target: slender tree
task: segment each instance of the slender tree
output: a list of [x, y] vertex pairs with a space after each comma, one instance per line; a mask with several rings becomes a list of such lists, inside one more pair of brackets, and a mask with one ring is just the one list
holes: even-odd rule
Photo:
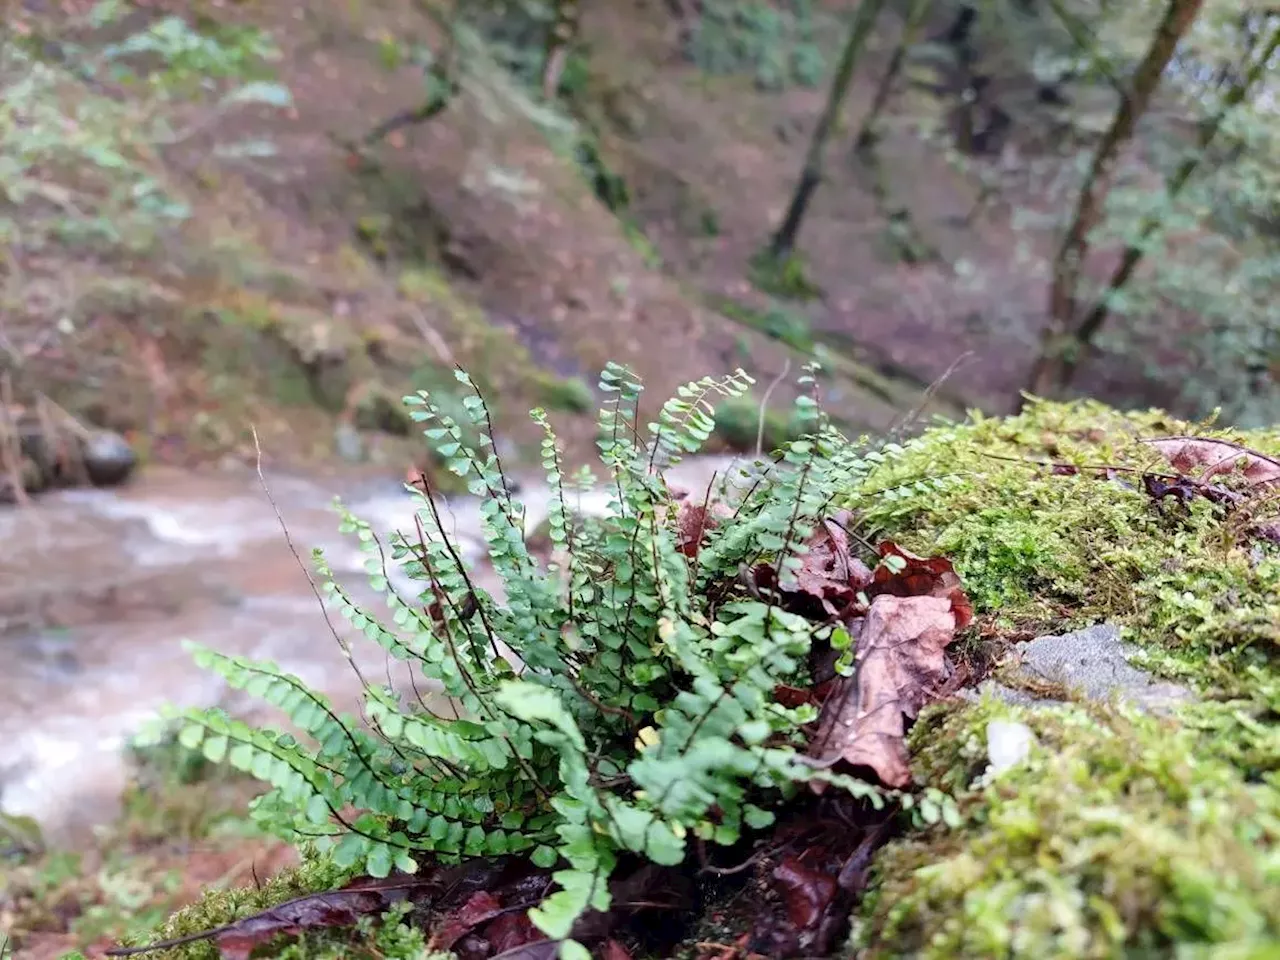
[[906, 52], [914, 42], [929, 11], [932, 0], [912, 0], [898, 40], [886, 70], [877, 88], [869, 111], [855, 140], [855, 153], [864, 154], [874, 147], [878, 139], [877, 128], [882, 114], [894, 89], [906, 58]]
[[1146, 53], [1120, 97], [1120, 101], [1112, 122], [1100, 141], [1087, 174], [1070, 224], [1054, 259], [1049, 304], [1049, 320], [1042, 339], [1040, 355], [1033, 366], [1027, 385], [1027, 392], [1040, 396], [1050, 395], [1063, 381], [1063, 368], [1074, 362], [1069, 357], [1083, 346], [1077, 339], [1076, 321], [1079, 289], [1084, 262], [1089, 252], [1089, 234], [1099, 219], [1111, 181], [1112, 172], [1120, 153], [1132, 138], [1138, 121], [1146, 111], [1178, 44], [1194, 23], [1203, 5], [1203, 0], [1168, 0], [1167, 6]]
[[549, 100], [555, 97], [566, 62], [578, 35], [580, 10], [578, 0], [556, 0], [554, 7], [554, 20], [548, 38], [542, 81], [543, 96]]
[[[1280, 24], [1276, 24], [1254, 52], [1251, 65], [1245, 74], [1230, 86], [1215, 113], [1201, 124], [1194, 146], [1169, 179], [1164, 192], [1170, 200], [1176, 199], [1196, 171], [1229, 113], [1243, 103], [1265, 73], [1280, 44]], [[1124, 289], [1150, 246], [1149, 240], [1162, 227], [1162, 217], [1148, 214], [1138, 229], [1138, 239], [1127, 246], [1103, 294], [1071, 334], [1078, 348], [1063, 357], [1058, 369], [1058, 389], [1068, 386], [1077, 369], [1080, 355], [1091, 343], [1108, 318], [1115, 294]]]
[[785, 217], [772, 238], [768, 253], [776, 260], [783, 260], [793, 252], [808, 205], [823, 177], [825, 150], [845, 100], [857, 62], [875, 23], [885, 4], [885, 0], [860, 0], [824, 108], [813, 133], [799, 180]]

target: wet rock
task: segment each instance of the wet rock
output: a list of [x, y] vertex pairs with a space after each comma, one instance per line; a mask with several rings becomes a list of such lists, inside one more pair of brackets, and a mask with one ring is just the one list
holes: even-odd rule
[[986, 725], [988, 759], [992, 772], [999, 773], [1018, 765], [1026, 759], [1035, 740], [1033, 732], [1024, 724], [1010, 721], [994, 720]]
[[137, 464], [137, 456], [125, 438], [112, 431], [101, 430], [94, 432], [84, 439], [82, 446], [83, 463], [90, 482], [96, 486], [114, 486], [124, 482], [131, 475]]
[[1130, 662], [1139, 649], [1122, 640], [1119, 628], [1109, 624], [1100, 624], [1072, 633], [1039, 637], [1019, 646], [1014, 653], [1016, 660], [1005, 679], [1013, 686], [990, 682], [979, 687], [975, 694], [989, 692], [1010, 702], [1028, 704], [1051, 705], [1062, 701], [1037, 697], [1015, 687], [1024, 685], [1032, 690], [1049, 685], [1059, 686], [1076, 697], [1095, 702], [1109, 702], [1113, 698], [1155, 713], [1166, 713], [1196, 698], [1190, 690], [1177, 684], [1159, 681]]
[[359, 432], [352, 424], [342, 423], [335, 429], [334, 438], [334, 448], [337, 455], [348, 462], [357, 463], [363, 462], [365, 458], [365, 449], [363, 440]]

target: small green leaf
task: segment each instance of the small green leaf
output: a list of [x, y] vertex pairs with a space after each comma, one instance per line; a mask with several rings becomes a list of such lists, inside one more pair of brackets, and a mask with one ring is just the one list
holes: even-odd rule
[[555, 849], [549, 846], [543, 845], [539, 845], [533, 852], [530, 858], [534, 865], [544, 869], [549, 869], [555, 866], [559, 859], [559, 855]]
[[366, 872], [372, 877], [380, 879], [386, 877], [390, 874], [393, 863], [392, 852], [386, 844], [376, 844], [369, 850], [366, 860]]

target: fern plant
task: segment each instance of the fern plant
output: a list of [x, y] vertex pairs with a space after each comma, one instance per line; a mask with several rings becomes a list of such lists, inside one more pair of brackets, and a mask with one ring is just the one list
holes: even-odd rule
[[[622, 854], [636, 854], [663, 865], [683, 862], [692, 841], [728, 845], [774, 821], [773, 807], [817, 778], [881, 806], [890, 796], [867, 783], [806, 762], [801, 727], [815, 718], [813, 706], [787, 707], [774, 700], [778, 683], [805, 681], [807, 652], [825, 628], [782, 609], [775, 597], [743, 586], [742, 572], [765, 560], [777, 570], [780, 589], [794, 584], [807, 539], [835, 496], [857, 489], [882, 456], [836, 433], [809, 392], [797, 404], [810, 432], [760, 465], [734, 511], [693, 545], [662, 470], [700, 447], [713, 430], [716, 403], [743, 395], [751, 381], [744, 373], [687, 384], [641, 429], [641, 385], [624, 367], [609, 365], [599, 385], [610, 397], [599, 417], [599, 453], [612, 503], [603, 520], [585, 523], [567, 509], [561, 450], [542, 410], [532, 414], [544, 430], [543, 461], [552, 495], [549, 528], [558, 562], [545, 568], [526, 548], [523, 508], [513, 497], [492, 441], [487, 403], [462, 371], [466, 424], [451, 418], [426, 391], [405, 399], [439, 455], [482, 501], [484, 537], [505, 596], [501, 603], [479, 587], [445, 531], [430, 491], [420, 492], [417, 530], [382, 540], [364, 521], [344, 513], [343, 528], [363, 541], [372, 585], [386, 598], [385, 616], [360, 607], [316, 556], [330, 599], [368, 640], [416, 669], [454, 704], [455, 714], [445, 717], [388, 686], [366, 685], [363, 724], [278, 667], [195, 647], [197, 659], [232, 684], [283, 709], [308, 744], [289, 732], [251, 727], [217, 710], [185, 712], [181, 742], [265, 780], [273, 788], [254, 805], [254, 817], [284, 838], [316, 842], [341, 864], [380, 877], [395, 869], [413, 873], [420, 862], [520, 853], [553, 872], [558, 888], [531, 916], [548, 937], [565, 940], [584, 911], [609, 907], [608, 876]], [[402, 597], [388, 582], [388, 564], [397, 564], [422, 590], [416, 597]]]

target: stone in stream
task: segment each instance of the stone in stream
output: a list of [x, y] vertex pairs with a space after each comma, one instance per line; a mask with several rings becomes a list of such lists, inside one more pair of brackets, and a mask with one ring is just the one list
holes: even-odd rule
[[1025, 680], [1031, 689], [1048, 684], [1060, 685], [1069, 692], [1089, 701], [1108, 702], [1112, 697], [1152, 713], [1165, 713], [1195, 699], [1194, 694], [1183, 686], [1158, 680], [1129, 662], [1139, 648], [1122, 640], [1120, 630], [1111, 624], [1100, 624], [1067, 634], [1042, 636], [1018, 646], [1015, 651], [1016, 660], [1008, 676], [1013, 686], [989, 680], [963, 695], [971, 699], [988, 692], [1009, 702], [1025, 705], [1051, 705], [1062, 701], [1037, 697], [1017, 687], [1018, 679]]
[[124, 437], [112, 431], [100, 430], [91, 433], [82, 440], [82, 456], [87, 475], [94, 486], [113, 486], [124, 482], [132, 473], [137, 464], [136, 454]]

